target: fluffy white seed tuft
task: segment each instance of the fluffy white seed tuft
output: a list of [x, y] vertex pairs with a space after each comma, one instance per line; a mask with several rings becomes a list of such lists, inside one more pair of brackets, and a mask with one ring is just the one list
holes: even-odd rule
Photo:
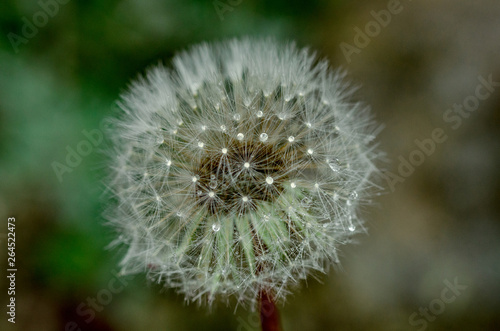
[[111, 174], [107, 184], [114, 198], [107, 217], [121, 234], [116, 243], [124, 243], [128, 250], [121, 263], [123, 273], [135, 273], [147, 270], [151, 278], [185, 294], [187, 299], [200, 302], [233, 296], [244, 304], [254, 305], [260, 291], [265, 290], [277, 299], [285, 298], [291, 286], [312, 272], [325, 272], [330, 264], [338, 262], [337, 247], [350, 241], [351, 234], [364, 230], [358, 209], [359, 205], [369, 200], [372, 176], [376, 169], [373, 163], [379, 155], [371, 143], [376, 133], [368, 108], [347, 100], [352, 92], [343, 81], [343, 74], [329, 72], [326, 61], [318, 61], [310, 52], [290, 44], [245, 39], [195, 46], [173, 58], [173, 71], [161, 65], [148, 70], [145, 76], [135, 81], [119, 102], [122, 113], [113, 121]]

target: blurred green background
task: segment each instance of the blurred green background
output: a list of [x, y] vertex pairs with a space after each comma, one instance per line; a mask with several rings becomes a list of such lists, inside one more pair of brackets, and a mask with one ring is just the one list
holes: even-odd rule
[[[456, 130], [442, 118], [447, 110], [473, 96], [482, 76], [500, 83], [500, 4], [499, 0], [459, 1], [401, 1], [397, 7], [392, 1], [205, 0], [99, 1], [62, 0], [3, 0], [0, 6], [0, 218], [0, 274], [1, 330], [72, 330], [74, 324], [82, 330], [259, 330], [256, 314], [243, 309], [218, 305], [210, 311], [183, 303], [183, 298], [156, 285], [148, 285], [143, 274], [122, 280], [127, 284], [107, 297], [122, 251], [105, 249], [115, 235], [103, 225], [101, 195], [104, 159], [97, 147], [58, 179], [52, 162], [64, 164], [68, 151], [87, 139], [83, 132], [98, 129], [102, 120], [111, 114], [114, 101], [132, 79], [148, 65], [170, 60], [174, 53], [196, 42], [246, 35], [296, 40], [300, 46], [309, 46], [337, 67], [347, 68], [351, 80], [362, 86], [357, 96], [371, 106], [379, 122], [386, 125], [378, 140], [388, 155], [387, 171], [397, 174], [401, 156], [407, 159], [417, 147], [414, 141], [430, 138], [434, 128], [442, 129], [448, 138], [392, 191], [386, 182], [386, 193], [374, 200], [375, 207], [366, 212], [369, 235], [356, 237], [359, 244], [343, 248], [342, 269], [320, 278], [322, 283], [312, 279], [291, 295], [281, 311], [284, 330], [500, 330], [500, 87], [496, 87], [474, 112], [467, 113]], [[17, 308], [16, 325], [6, 322], [7, 217], [16, 217]], [[441, 297], [447, 281], [463, 286], [453, 300]], [[105, 304], [89, 314], [87, 300], [98, 297]], [[378, 12], [391, 9], [390, 22], [374, 23]], [[358, 37], [358, 29], [372, 28], [366, 38]]]

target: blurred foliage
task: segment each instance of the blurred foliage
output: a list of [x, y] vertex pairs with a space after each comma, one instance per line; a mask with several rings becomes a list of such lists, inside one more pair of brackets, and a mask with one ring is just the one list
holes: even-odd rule
[[[302, 46], [311, 46], [334, 63], [348, 68], [355, 80], [363, 84], [366, 98], [387, 128], [380, 137], [396, 166], [399, 154], [406, 155], [414, 148], [412, 139], [424, 137], [441, 122], [441, 112], [472, 92], [478, 75], [491, 73], [500, 81], [498, 1], [482, 1], [475, 7], [464, 0], [405, 4], [405, 10], [349, 64], [338, 47], [344, 41], [352, 43], [355, 26], [363, 27], [371, 18], [370, 11], [384, 9], [388, 1], [356, 1], [242, 0], [223, 13], [218, 13], [213, 1], [193, 0], [114, 1], [72, 0], [59, 6], [58, 12], [15, 52], [8, 34], [23, 35], [23, 28], [42, 8], [37, 0], [5, 0], [0, 3], [0, 215], [18, 217], [18, 324], [12, 325], [1, 318], [0, 330], [61, 330], [72, 320], [85, 330], [214, 330], [257, 329], [255, 313], [217, 306], [212, 313], [183, 304], [182, 297], [153, 285], [147, 286], [143, 275], [136, 276], [89, 325], [75, 309], [107, 287], [123, 251], [104, 249], [115, 236], [100, 217], [103, 209], [101, 177], [105, 174], [104, 158], [97, 147], [59, 181], [52, 166], [53, 161], [64, 163], [68, 152], [86, 138], [82, 130], [95, 130], [112, 111], [114, 101], [132, 78], [160, 60], [168, 63], [174, 53], [193, 43], [245, 35], [294, 39]], [[408, 324], [408, 316], [440, 293], [443, 279], [457, 276], [469, 285], [469, 290], [431, 325], [433, 330], [500, 330], [497, 313], [500, 306], [499, 233], [498, 119], [500, 100], [498, 94], [486, 101], [480, 115], [476, 113], [461, 131], [454, 132], [440, 154], [430, 157], [415, 176], [407, 180], [397, 194], [388, 194], [382, 201], [383, 207], [369, 225], [372, 237], [359, 239], [363, 245], [345, 250], [344, 271], [320, 278], [327, 284], [319, 284], [313, 280], [292, 298], [281, 313], [287, 330], [416, 330]], [[0, 241], [0, 267], [4, 270], [5, 244]], [[6, 284], [1, 283], [0, 292], [3, 299]]]

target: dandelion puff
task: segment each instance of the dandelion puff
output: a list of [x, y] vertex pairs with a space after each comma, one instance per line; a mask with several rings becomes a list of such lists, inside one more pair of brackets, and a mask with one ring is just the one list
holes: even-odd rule
[[326, 61], [318, 61], [314, 54], [293, 44], [280, 44], [272, 40], [260, 41], [245, 39], [196, 46], [175, 56], [172, 71], [160, 64], [149, 69], [144, 76], [134, 81], [118, 102], [121, 112], [113, 121], [110, 136], [112, 142], [110, 175], [106, 184], [112, 197], [107, 216], [120, 235], [116, 243], [126, 245], [127, 252], [121, 263], [123, 273], [147, 272], [150, 278], [184, 294], [187, 301], [206, 302], [233, 297], [240, 303], [254, 308], [262, 292], [274, 300], [283, 300], [293, 285], [313, 274], [326, 272], [330, 265], [338, 263], [338, 247], [349, 242], [352, 235], [364, 230], [358, 207], [369, 200], [378, 153], [373, 143], [376, 127], [367, 108], [349, 99], [353, 90], [344, 81], [344, 73], [330, 71]]

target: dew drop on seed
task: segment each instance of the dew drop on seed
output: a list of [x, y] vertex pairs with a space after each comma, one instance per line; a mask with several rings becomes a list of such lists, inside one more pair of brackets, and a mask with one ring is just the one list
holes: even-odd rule
[[222, 150], [221, 150], [223, 154], [227, 154], [227, 150], [228, 152], [227, 148], [222, 148]]
[[163, 137], [159, 137], [157, 140], [158, 145], [159, 144], [163, 144], [164, 142], [164, 138]]
[[347, 206], [351, 206], [352, 205], [352, 201], [351, 200], [347, 200], [346, 202]]
[[340, 170], [340, 163], [338, 158], [334, 158], [336, 159], [332, 160], [333, 161], [327, 160], [327, 162], [330, 168], [335, 172], [339, 172]]
[[269, 215], [263, 215], [262, 221], [264, 222], [268, 222], [269, 220]]
[[202, 142], [198, 142], [198, 146], [199, 148], [203, 148], [204, 147], [204, 143]]
[[221, 227], [219, 223], [214, 223], [212, 226], [212, 230], [215, 232], [218, 232], [219, 231]]
[[243, 196], [242, 199], [243, 202], [247, 202], [248, 201], [248, 197], [247, 196]]
[[241, 141], [242, 139], [243, 141], [244, 135], [243, 133], [238, 133], [236, 137], [237, 137], [237, 139]]
[[350, 229], [348, 230], [352, 232], [355, 231], [356, 228], [352, 223], [351, 225], [349, 225], [348, 229]]
[[358, 193], [355, 191], [353, 191], [349, 196], [350, 199], [355, 200], [358, 198]]
[[214, 197], [215, 195], [216, 194], [212, 191], [211, 191], [208, 193], [209, 197]]
[[193, 176], [192, 178], [192, 182], [194, 183], [197, 182], [198, 178], [197, 176]]
[[293, 136], [289, 136], [288, 139], [289, 142], [293, 142], [295, 139], [295, 137]]
[[313, 149], [308, 149], [307, 152], [310, 156], [311, 155], [314, 153]]
[[317, 183], [315, 183], [314, 186], [317, 190], [319, 188], [319, 184]]
[[259, 118], [263, 116], [263, 112], [259, 110], [258, 112], [257, 110], [256, 116]]
[[260, 141], [264, 142], [268, 140], [268, 134], [266, 133], [261, 133], [259, 137]]
[[309, 128], [313, 127], [311, 126], [313, 125], [309, 122], [306, 122], [306, 126]]
[[293, 182], [290, 184], [291, 188], [295, 188], [296, 186], [297, 185]]
[[171, 166], [172, 162], [171, 160], [167, 159], [165, 161], [167, 166]]
[[226, 126], [225, 125], [221, 125], [220, 128], [224, 133], [226, 130]]
[[202, 131], [204, 131], [208, 128], [204, 125], [202, 126], [201, 127]]
[[244, 167], [248, 169], [250, 167], [250, 163], [246, 162], [244, 163]]
[[235, 114], [233, 117], [234, 120], [239, 121], [241, 119], [241, 115], [239, 114]]
[[268, 176], [266, 179], [266, 183], [269, 184], [273, 184], [274, 180], [272, 177]]
[[160, 196], [157, 195], [156, 198], [156, 199], [159, 203], [161, 200]]
[[209, 187], [213, 189], [217, 188], [218, 182], [217, 184], [217, 180], [213, 179], [209, 182]]
[[200, 190], [198, 190], [197, 193], [198, 196], [201, 196], [202, 195], [202, 191]]

